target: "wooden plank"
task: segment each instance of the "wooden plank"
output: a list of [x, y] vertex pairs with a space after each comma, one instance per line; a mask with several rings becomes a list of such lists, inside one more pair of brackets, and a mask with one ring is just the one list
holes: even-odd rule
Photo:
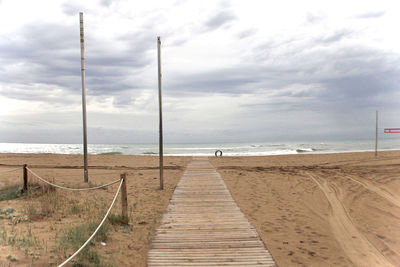
[[235, 203], [223, 180], [206, 158], [194, 158], [183, 175], [176, 189], [162, 221], [162, 225], [156, 230], [156, 235], [151, 243], [151, 248], [148, 253], [148, 266], [276, 266], [275, 262], [256, 231]]

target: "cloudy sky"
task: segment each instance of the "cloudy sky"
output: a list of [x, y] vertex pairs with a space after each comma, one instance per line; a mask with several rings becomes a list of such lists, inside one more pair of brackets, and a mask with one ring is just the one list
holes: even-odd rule
[[165, 139], [166, 143], [338, 140], [374, 137], [375, 109], [380, 111], [380, 127], [400, 127], [400, 36], [397, 29], [400, 24], [400, 4], [396, 1], [215, 1], [172, 1], [92, 0], [88, 1], [36, 0], [0, 0], [0, 142], [81, 143], [82, 137], [79, 25], [79, 11], [84, 12], [85, 25], [88, 127], [88, 143], [156, 143], [158, 136], [157, 63], [156, 36], [162, 37], [162, 55]]

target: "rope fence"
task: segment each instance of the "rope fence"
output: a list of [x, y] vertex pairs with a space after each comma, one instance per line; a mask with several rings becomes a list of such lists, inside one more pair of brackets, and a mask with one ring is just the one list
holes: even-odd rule
[[22, 167], [18, 167], [18, 168], [8, 170], [0, 171], [0, 174], [7, 173], [22, 169]]
[[118, 195], [125, 180], [126, 179], [122, 178], [119, 180], [121, 181], [117, 191], [111, 204], [107, 212], [101, 222], [93, 233], [85, 243], [73, 254], [65, 261], [57, 267], [61, 267], [63, 266], [73, 259], [79, 252], [85, 248], [85, 247], [93, 238], [104, 223], [110, 212], [116, 201]]
[[1, 171], [0, 174], [5, 173], [16, 171], [22, 169], [23, 173], [23, 181], [24, 183], [23, 190], [25, 193], [28, 189], [28, 173], [32, 174], [36, 178], [45, 183], [56, 188], [72, 191], [81, 191], [94, 190], [104, 188], [120, 182], [119, 186], [114, 197], [112, 202], [109, 207], [104, 217], [96, 229], [83, 245], [73, 254], [66, 260], [61, 264], [57, 267], [61, 267], [69, 262], [84, 249], [86, 245], [90, 242], [97, 233], [104, 223], [109, 215], [113, 207], [120, 192], [121, 192], [122, 212], [122, 218], [121, 222], [125, 224], [129, 223], [128, 213], [127, 196], [127, 187], [126, 185], [127, 177], [126, 173], [121, 174], [119, 179], [103, 185], [87, 188], [72, 188], [59, 185], [53, 183], [43, 178], [29, 168], [24, 164], [24, 166], [13, 169]]
[[78, 191], [93, 190], [102, 188], [121, 182], [111, 204], [108, 209], [104, 217], [96, 229], [83, 245], [73, 254], [65, 261], [57, 267], [62, 267], [70, 261], [84, 249], [86, 245], [90, 242], [97, 233], [107, 218], [116, 201], [122, 187], [122, 198], [121, 196], [122, 204], [122, 222], [128, 224], [129, 220], [127, 213], [127, 203], [126, 180], [126, 174], [121, 174], [121, 178], [112, 182], [102, 185], [94, 187], [88, 188], [71, 188], [58, 185], [50, 182], [41, 177], [29, 168], [24, 165], [23, 169], [30, 173], [43, 182], [48, 184], [54, 187], [66, 190], [73, 191]]
[[106, 184], [94, 187], [86, 188], [72, 188], [66, 187], [52, 183], [44, 179], [30, 169], [31, 168], [26, 167], [26, 168], [30, 173], [43, 182], [48, 184], [54, 187], [66, 190], [75, 191], [80, 191], [93, 190], [103, 188], [114, 184], [119, 182], [121, 180], [119, 179], [114, 181]]
[[[111, 175], [120, 174], [120, 171], [111, 170], [108, 172], [95, 173], [91, 172], [90, 177], [97, 176]], [[64, 174], [62, 175], [57, 175], [57, 178], [68, 178], [75, 177], [78, 175], [74, 174]]]

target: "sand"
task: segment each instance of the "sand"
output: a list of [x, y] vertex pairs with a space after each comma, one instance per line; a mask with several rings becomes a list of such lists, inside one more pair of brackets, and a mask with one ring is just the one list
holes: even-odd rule
[[255, 227], [279, 266], [400, 266], [400, 174], [400, 151], [382, 152], [376, 159], [373, 153], [356, 153], [313, 155], [293, 155], [269, 157], [233, 157], [211, 158], [212, 163], [222, 175], [236, 202]]
[[[158, 158], [153, 156], [89, 155], [89, 182], [98, 185], [118, 179], [121, 173], [127, 173], [128, 209], [130, 219], [129, 227], [118, 226], [111, 230], [105, 246], [96, 241], [95, 247], [104, 262], [117, 266], [146, 266], [147, 253], [150, 241], [154, 233], [154, 229], [158, 226], [175, 187], [182, 175], [186, 165], [190, 161], [190, 157], [165, 157], [164, 162], [165, 167], [164, 174], [165, 183], [163, 191], [159, 190], [159, 181]], [[27, 232], [30, 228], [33, 236], [39, 240], [40, 248], [34, 246], [23, 246], [19, 248], [15, 246], [5, 245], [0, 236], [0, 266], [26, 266], [32, 263], [32, 266], [45, 266], [49, 263], [61, 263], [63, 253], [58, 249], [62, 232], [76, 225], [85, 224], [88, 219], [96, 213], [104, 214], [119, 185], [114, 185], [106, 190], [100, 190], [80, 192], [72, 192], [56, 189], [57, 195], [68, 200], [61, 203], [66, 207], [43, 218], [35, 218], [30, 221], [24, 221], [13, 226], [10, 220], [0, 220], [0, 235], [4, 226], [10, 236], [12, 230], [21, 231], [20, 237], [28, 237]], [[82, 156], [72, 155], [30, 154], [0, 154], [0, 172], [22, 164], [27, 164], [39, 175], [61, 185], [75, 187], [84, 187], [89, 185], [83, 183]], [[16, 214], [25, 214], [26, 206], [33, 205], [38, 211], [43, 203], [36, 198], [30, 199], [20, 198], [12, 200], [0, 202], [0, 209], [13, 208], [17, 210]], [[100, 206], [92, 210], [93, 214], [83, 214], [80, 218], [78, 214], [71, 214], [70, 210], [72, 206], [71, 201], [85, 202], [86, 198]], [[22, 184], [22, 171], [5, 174], [0, 174], [0, 190], [9, 184]], [[119, 198], [111, 213], [121, 215], [121, 203]], [[13, 262], [5, 258], [9, 255], [18, 260]], [[36, 180], [30, 176], [31, 182]], [[69, 249], [68, 253], [75, 252]], [[25, 253], [25, 247], [29, 252]]]
[[[255, 227], [279, 266], [400, 266], [400, 173], [400, 151], [381, 152], [376, 159], [373, 153], [359, 153], [270, 156], [262, 157], [210, 157], [211, 162], [222, 176], [238, 205]], [[158, 190], [158, 158], [150, 156], [90, 155], [89, 160], [91, 184], [100, 184], [117, 179], [122, 171], [128, 174], [129, 227], [117, 226], [110, 231], [106, 246], [102, 246], [96, 241], [94, 246], [104, 261], [117, 266], [146, 266], [146, 258], [150, 242], [172, 195], [174, 189], [191, 157], [169, 157], [165, 158], [165, 191]], [[72, 202], [88, 199], [102, 204], [96, 210], [104, 211], [114, 196], [117, 185], [105, 190], [83, 193], [56, 191], [59, 197], [65, 199], [65, 207], [43, 218], [37, 218], [11, 225], [8, 219], [0, 220], [0, 235], [2, 227], [10, 233], [13, 229], [26, 234], [29, 229], [40, 242], [40, 246], [24, 248], [5, 244], [0, 236], [0, 266], [25, 266], [29, 264], [40, 266], [60, 261], [59, 241], [62, 230], [75, 225], [85, 224], [88, 216], [68, 213]], [[88, 186], [82, 182], [82, 157], [77, 155], [23, 154], [0, 154], [0, 172], [26, 163], [40, 175], [59, 184], [77, 187]], [[20, 198], [0, 202], [0, 209], [15, 208], [23, 216], [27, 206], [37, 203], [39, 198]], [[0, 175], [0, 189], [13, 184], [21, 184], [23, 174], [19, 172]], [[119, 200], [112, 213], [120, 214], [121, 206]], [[15, 262], [6, 259], [7, 255], [17, 258]]]

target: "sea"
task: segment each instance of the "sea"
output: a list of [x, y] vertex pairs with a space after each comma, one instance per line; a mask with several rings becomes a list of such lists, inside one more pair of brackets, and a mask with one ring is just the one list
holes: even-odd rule
[[[221, 150], [224, 156], [257, 156], [276, 155], [299, 154], [341, 153], [344, 152], [354, 152], [375, 151], [375, 140], [357, 140], [355, 141], [330, 141], [308, 142], [263, 142], [241, 143], [220, 143], [198, 144], [164, 144], [164, 155], [171, 156], [214, 156], [217, 150]], [[42, 153], [65, 154], [83, 154], [83, 144], [43, 144], [21, 143], [0, 143], [0, 153]], [[142, 155], [157, 156], [159, 149], [158, 144], [88, 144], [88, 150], [89, 154], [107, 155]], [[398, 139], [386, 139], [378, 141], [378, 151], [396, 150], [400, 150], [400, 138]]]

